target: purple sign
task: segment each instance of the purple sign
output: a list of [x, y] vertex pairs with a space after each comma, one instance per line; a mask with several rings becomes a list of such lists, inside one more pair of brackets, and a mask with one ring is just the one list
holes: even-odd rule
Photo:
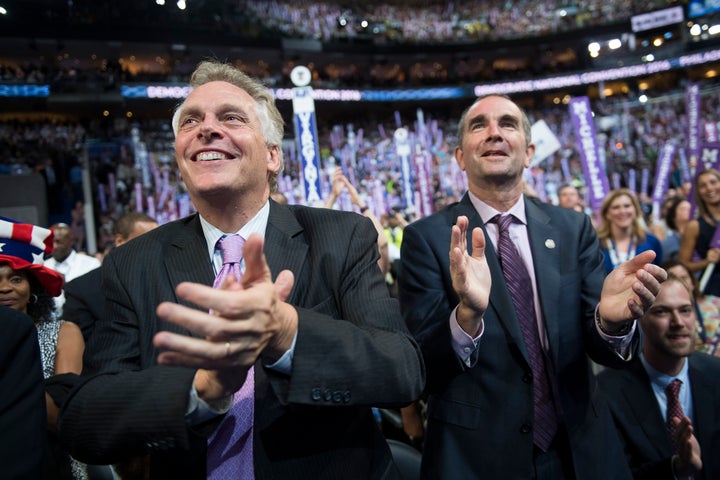
[[663, 198], [668, 187], [672, 161], [675, 151], [675, 145], [672, 143], [666, 143], [663, 147], [657, 163], [654, 187], [652, 196], [653, 216], [656, 222], [660, 220], [660, 211]]
[[686, 110], [688, 130], [687, 131], [687, 151], [691, 167], [695, 167], [699, 158], [700, 142], [700, 100], [699, 85], [692, 83], [688, 85], [686, 92]]
[[577, 137], [577, 141], [588, 188], [589, 202], [592, 211], [599, 211], [603, 201], [609, 192], [608, 180], [598, 154], [598, 149], [592, 112], [588, 97], [573, 97], [569, 103], [569, 112], [571, 116], [575, 133]]

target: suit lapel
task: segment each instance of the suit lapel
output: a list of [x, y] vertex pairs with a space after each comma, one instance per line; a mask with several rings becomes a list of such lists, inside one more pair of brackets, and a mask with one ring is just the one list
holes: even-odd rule
[[662, 416], [648, 376], [640, 360], [636, 359], [630, 366], [630, 375], [623, 376], [624, 386], [622, 391], [629, 408], [637, 420], [636, 426], [644, 432], [648, 448], [654, 450], [659, 458], [669, 457], [672, 453], [672, 447], [668, 433], [665, 426], [665, 420]]
[[308, 246], [302, 233], [303, 228], [290, 209], [271, 201], [267, 230], [266, 228], [264, 251], [271, 273], [273, 281], [282, 270], [288, 269], [294, 274], [295, 280], [294, 286], [287, 301], [293, 303], [295, 292], [300, 291], [298, 287], [302, 281], [304, 268], [307, 256]]
[[688, 357], [689, 365], [689, 374], [691, 386], [693, 407], [693, 425], [697, 434], [697, 439], [701, 446], [712, 444], [712, 428], [703, 429], [703, 425], [708, 426], [716, 426], [720, 420], [716, 416], [716, 411], [717, 401], [720, 396], [714, 391], [718, 389], [717, 384], [717, 380], [714, 381], [705, 373], [694, 364], [693, 359], [699, 354], [694, 354]]
[[[185, 221], [177, 231], [171, 232], [175, 235], [170, 244], [165, 250], [165, 256], [164, 261], [171, 285], [175, 286], [182, 282], [188, 281], [208, 285], [212, 285], [214, 277], [213, 271], [207, 251], [207, 247], [198, 215], [196, 214]], [[176, 299], [181, 304], [196, 307], [188, 302]]]
[[[525, 199], [525, 207], [529, 242], [532, 254], [540, 305], [535, 305], [541, 311], [547, 335], [553, 362], [558, 365], [558, 352], [559, 336], [562, 329], [561, 322], [567, 318], [559, 312], [562, 305], [560, 283], [559, 255], [561, 244], [560, 234], [552, 228], [550, 217], [533, 202]], [[545, 319], [557, 319], [558, 321], [549, 321]], [[574, 322], [578, 319], [570, 319]]]

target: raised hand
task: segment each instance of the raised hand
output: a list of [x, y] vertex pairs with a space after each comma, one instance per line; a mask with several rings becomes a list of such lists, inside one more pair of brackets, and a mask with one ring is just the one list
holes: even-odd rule
[[472, 253], [468, 252], [467, 244], [468, 218], [464, 216], [459, 216], [451, 231], [450, 260], [450, 271], [453, 287], [460, 300], [456, 315], [458, 323], [469, 335], [476, 336], [482, 328], [482, 317], [488, 306], [491, 283], [491, 277], [485, 254], [485, 238], [481, 228], [473, 229], [471, 238], [472, 244]]

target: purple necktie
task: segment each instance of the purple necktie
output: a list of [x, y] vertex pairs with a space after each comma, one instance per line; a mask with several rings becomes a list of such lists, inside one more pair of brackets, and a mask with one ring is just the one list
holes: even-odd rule
[[672, 417], [676, 417], [682, 419], [684, 416], [683, 410], [679, 400], [679, 393], [682, 383], [682, 381], [678, 379], [673, 379], [668, 385], [665, 390], [667, 402], [667, 415], [666, 417], [668, 432], [670, 436], [674, 451], [677, 451], [677, 446], [675, 440], [676, 427], [672, 421]]
[[546, 368], [545, 359], [539, 337], [534, 306], [532, 284], [526, 267], [519, 255], [517, 250], [509, 234], [509, 230], [514, 218], [511, 214], [503, 216], [497, 214], [491, 221], [498, 224], [499, 230], [497, 249], [507, 286], [514, 305], [526, 348], [528, 353], [533, 375], [534, 419], [533, 438], [535, 445], [543, 451], [547, 451], [557, 431], [558, 421], [552, 399], [549, 380]]
[[[231, 409], [221, 421], [219, 426], [208, 439], [207, 458], [207, 478], [214, 480], [254, 480], [253, 449], [254, 385], [254, 369], [250, 368], [245, 381], [240, 390], [235, 393]], [[240, 265], [245, 240], [240, 235], [223, 236], [218, 242], [217, 247], [221, 250], [223, 265], [214, 282], [214, 288], [219, 288], [229, 274], [234, 274], [239, 281], [241, 277], [241, 270]]]

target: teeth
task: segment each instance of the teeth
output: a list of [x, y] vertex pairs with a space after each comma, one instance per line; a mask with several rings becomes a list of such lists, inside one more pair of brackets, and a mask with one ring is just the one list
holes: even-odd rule
[[200, 161], [206, 161], [226, 159], [226, 155], [223, 154], [219, 152], [202, 152], [197, 155], [197, 160]]

